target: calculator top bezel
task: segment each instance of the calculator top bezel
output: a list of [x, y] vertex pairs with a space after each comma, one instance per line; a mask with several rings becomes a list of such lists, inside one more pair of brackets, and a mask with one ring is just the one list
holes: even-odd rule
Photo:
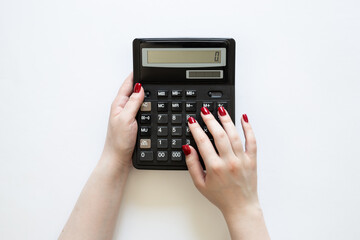
[[[165, 84], [169, 85], [174, 84], [182, 84], [186, 85], [197, 84], [211, 84], [234, 85], [235, 71], [235, 40], [231, 38], [138, 38], [133, 40], [133, 46], [134, 82], [157, 84]], [[142, 65], [142, 48], [226, 48], [226, 66], [206, 67], [198, 67], [194, 68], [184, 67], [150, 67]], [[212, 79], [208, 78], [198, 79], [187, 79], [187, 70], [222, 70], [223, 74], [223, 79]]]

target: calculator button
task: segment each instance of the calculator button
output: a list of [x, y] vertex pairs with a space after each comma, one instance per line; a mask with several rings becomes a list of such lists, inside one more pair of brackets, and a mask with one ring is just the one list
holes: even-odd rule
[[172, 102], [171, 106], [172, 110], [173, 111], [178, 112], [182, 111], [182, 103], [180, 102]]
[[157, 132], [157, 136], [167, 136], [168, 134], [168, 128], [166, 127], [160, 126], [162, 127], [158, 127]]
[[143, 102], [141, 106], [140, 111], [147, 112], [151, 111], [151, 102]]
[[174, 124], [177, 124], [182, 123], [182, 115], [180, 114], [172, 114], [172, 121], [170, 121]]
[[161, 124], [165, 124], [168, 123], [168, 115], [166, 114], [158, 114], [158, 119], [157, 123]]
[[203, 129], [203, 130], [207, 135], [211, 140], [213, 138], [208, 128], [206, 127], [208, 126], [204, 126]]
[[194, 139], [191, 139], [187, 138], [186, 140], [186, 144], [189, 145], [194, 146], [192, 147], [196, 148], [196, 143]]
[[140, 139], [140, 148], [143, 149], [147, 149], [151, 148], [151, 139]]
[[194, 117], [192, 118], [196, 119], [196, 114], [186, 114], [186, 120], [187, 122], [189, 117]]
[[186, 90], [186, 97], [196, 97], [196, 90]]
[[168, 148], [168, 140], [166, 139], [157, 139], [157, 148]]
[[151, 134], [151, 127], [140, 127], [140, 135], [143, 136], [150, 136]]
[[202, 107], [206, 107], [211, 113], [214, 109], [214, 103], [212, 102], [203, 102]]
[[186, 102], [185, 107], [186, 112], [196, 112], [196, 102]]
[[168, 103], [166, 102], [161, 102], [157, 103], [157, 110], [160, 112], [167, 112], [168, 110]]
[[175, 136], [181, 136], [182, 134], [182, 127], [178, 126], [173, 126], [172, 129], [172, 134], [170, 135]]
[[150, 123], [151, 121], [151, 115], [149, 114], [141, 114], [140, 118], [140, 122], [144, 124]]
[[172, 139], [171, 142], [171, 148], [181, 148], [182, 146], [182, 139]]
[[211, 98], [221, 98], [222, 96], [222, 92], [220, 91], [209, 91], [208, 94]]
[[182, 90], [172, 90], [171, 92], [171, 96], [174, 97], [181, 97], [182, 95]]
[[168, 90], [158, 90], [157, 92], [157, 96], [160, 97], [168, 97]]
[[171, 160], [176, 161], [181, 161], [182, 159], [182, 152], [180, 151], [172, 151], [171, 154]]
[[157, 154], [157, 160], [160, 161], [167, 161], [168, 159], [168, 152], [166, 151], [158, 151]]
[[226, 102], [217, 102], [216, 105], [216, 111], [217, 109], [217, 108], [223, 106], [226, 110], [228, 107], [228, 103]]
[[143, 161], [152, 161], [153, 159], [153, 152], [151, 151], [140, 151], [140, 160]]
[[150, 91], [145, 91], [145, 98], [151, 97], [150, 96]]

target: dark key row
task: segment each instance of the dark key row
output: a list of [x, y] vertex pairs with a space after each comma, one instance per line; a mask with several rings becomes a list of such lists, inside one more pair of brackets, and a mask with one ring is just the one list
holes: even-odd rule
[[[182, 114], [170, 114], [172, 115], [164, 114], [157, 114], [157, 121], [155, 121], [159, 124], [168, 124], [166, 123], [170, 122], [173, 124], [181, 124], [183, 121]], [[140, 117], [140, 123], [145, 124], [150, 124], [152, 120], [150, 114], [141, 114]], [[186, 114], [186, 120], [190, 117], [196, 118], [196, 114]], [[171, 118], [169, 122], [169, 118], [169, 117]]]
[[[163, 98], [164, 97], [168, 97], [169, 93], [168, 95], [169, 91], [167, 90], [158, 90], [157, 93], [157, 97]], [[181, 90], [171, 90], [171, 96], [174, 97], [182, 97], [183, 95], [183, 91]], [[185, 96], [188, 97], [196, 97], [196, 90], [185, 90]]]
[[[185, 136], [191, 136], [191, 133], [188, 126], [185, 127], [185, 128], [181, 126], [171, 126], [171, 134], [169, 134], [169, 128], [166, 126], [157, 126], [157, 136], [169, 136], [167, 135], [176, 136], [182, 136], [183, 134], [183, 128], [185, 132]], [[150, 136], [151, 134], [151, 127], [149, 126], [140, 126], [140, 135], [143, 136]], [[204, 131], [207, 131], [206, 125], [204, 128]]]
[[[157, 105], [157, 108], [156, 108], [158, 112], [168, 112], [169, 108], [169, 105], [171, 105], [171, 111], [176, 112], [182, 112], [183, 110], [183, 104], [184, 102], [186, 112], [196, 112], [197, 110], [197, 104], [198, 103], [189, 101], [189, 102], [174, 101], [172, 102], [144, 102], [141, 107], [140, 110], [142, 112], [150, 112], [152, 109], [152, 103]], [[201, 103], [201, 107], [206, 107], [210, 112], [214, 111], [215, 107], [217, 108], [221, 106], [222, 106], [226, 109], [228, 107], [227, 102], [220, 102], [209, 102], [203, 102]]]
[[[180, 149], [183, 144], [183, 143], [182, 139], [177, 139], [175, 138], [170, 140], [166, 139], [164, 139], [158, 138], [160, 139], [156, 139], [156, 147], [159, 149], [167, 149], [169, 146], [169, 141], [170, 143], [170, 147], [173, 149]], [[151, 147], [151, 139], [140, 139], [140, 148], [143, 149], [150, 149]], [[189, 138], [190, 139], [186, 139], [186, 144], [190, 144], [194, 143], [194, 140]]]

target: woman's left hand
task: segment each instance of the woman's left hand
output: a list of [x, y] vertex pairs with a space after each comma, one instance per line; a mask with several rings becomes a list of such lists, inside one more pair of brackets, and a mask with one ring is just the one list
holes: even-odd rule
[[111, 106], [110, 116], [109, 121], [106, 140], [104, 148], [103, 154], [113, 161], [115, 161], [115, 165], [121, 168], [129, 169], [132, 165], [131, 160], [136, 140], [138, 127], [136, 119], [136, 115], [144, 99], [144, 91], [140, 83], [135, 84], [133, 89], [133, 74], [130, 74], [125, 80], [118, 92], [118, 93]]

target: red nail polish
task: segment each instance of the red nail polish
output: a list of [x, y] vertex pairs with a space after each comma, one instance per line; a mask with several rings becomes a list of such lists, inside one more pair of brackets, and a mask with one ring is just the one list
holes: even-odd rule
[[189, 155], [191, 153], [191, 149], [190, 149], [189, 145], [182, 145], [182, 149], [185, 155]]
[[196, 122], [195, 118], [191, 117], [190, 118], [189, 116], [188, 121], [190, 124], [196, 123]]
[[210, 114], [209, 110], [205, 107], [203, 107], [202, 106], [201, 111], [204, 115], [206, 115]]
[[141, 89], [141, 84], [140, 83], [136, 83], [134, 87], [134, 91], [135, 93], [139, 93]]
[[225, 116], [226, 114], [226, 112], [223, 106], [219, 106], [221, 107], [218, 107], [218, 111], [220, 115], [221, 116]]
[[248, 118], [246, 114], [243, 114], [242, 116], [244, 121], [247, 123], [248, 123]]

